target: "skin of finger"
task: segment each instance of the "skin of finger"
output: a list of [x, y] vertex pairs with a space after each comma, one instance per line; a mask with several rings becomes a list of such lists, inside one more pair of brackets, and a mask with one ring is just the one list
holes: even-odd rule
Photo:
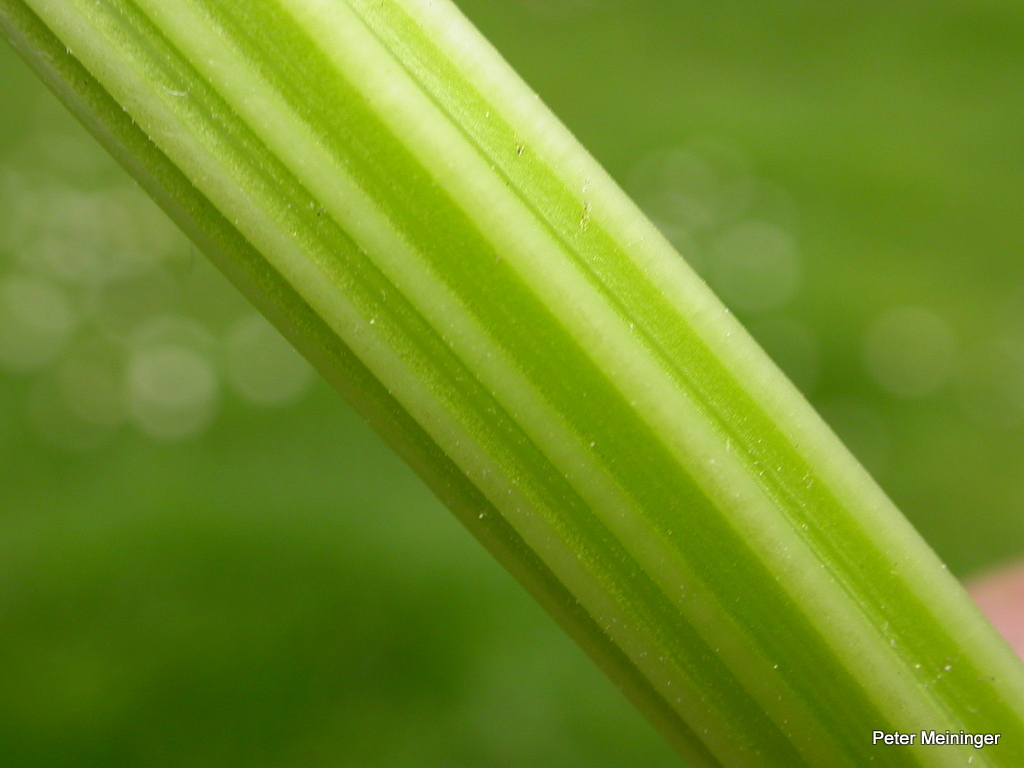
[[983, 574], [971, 580], [966, 584], [968, 591], [979, 607], [1016, 652], [1024, 658], [1024, 560]]

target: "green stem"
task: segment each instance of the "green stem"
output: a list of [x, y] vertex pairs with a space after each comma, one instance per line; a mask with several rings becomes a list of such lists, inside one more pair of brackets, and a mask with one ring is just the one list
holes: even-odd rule
[[[735, 321], [606, 175], [447, 0], [0, 0], [0, 22], [6, 35], [66, 103], [227, 274], [334, 383], [696, 766], [1024, 766], [1024, 670], [905, 520]], [[873, 730], [918, 733], [923, 730], [1002, 734], [997, 747], [873, 746]]]

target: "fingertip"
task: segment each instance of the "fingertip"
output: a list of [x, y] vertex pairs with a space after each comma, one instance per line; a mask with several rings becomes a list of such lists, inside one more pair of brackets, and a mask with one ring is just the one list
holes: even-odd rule
[[1024, 562], [1018, 562], [989, 572], [969, 581], [965, 586], [977, 605], [1016, 652], [1024, 659]]

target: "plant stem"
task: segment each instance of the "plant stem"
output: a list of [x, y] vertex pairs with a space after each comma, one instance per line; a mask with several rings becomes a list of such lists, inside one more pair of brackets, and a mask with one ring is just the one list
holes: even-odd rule
[[[693, 764], [705, 766], [906, 766], [1024, 766], [1024, 670], [917, 534], [701, 281], [448, 0], [0, 0], [0, 22], [7, 37], [64, 101], [246, 295], [279, 326], [614, 679]], [[923, 730], [1002, 734], [998, 747], [872, 746], [873, 730], [917, 733]]]

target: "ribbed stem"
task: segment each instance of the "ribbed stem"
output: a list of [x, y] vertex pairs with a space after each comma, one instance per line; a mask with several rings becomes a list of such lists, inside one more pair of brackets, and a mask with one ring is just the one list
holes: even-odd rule
[[[3, 31], [63, 99], [196, 241], [407, 459], [485, 545], [531, 590], [696, 766], [906, 766], [1024, 766], [1024, 670], [922, 541], [797, 393], [654, 228], [447, 0], [0, 0]], [[872, 731], [1001, 733], [998, 747], [873, 746]]]

